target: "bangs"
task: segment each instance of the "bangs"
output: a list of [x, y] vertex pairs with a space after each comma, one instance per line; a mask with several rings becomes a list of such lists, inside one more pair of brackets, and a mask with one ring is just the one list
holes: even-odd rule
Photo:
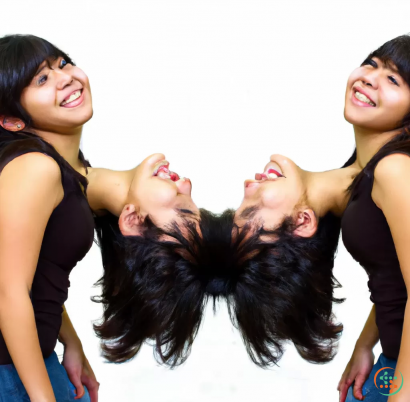
[[403, 35], [387, 42], [368, 56], [368, 60], [375, 57], [380, 59], [385, 66], [397, 72], [406, 82], [409, 87], [410, 85], [410, 35]]
[[30, 124], [31, 118], [22, 107], [20, 104], [20, 98], [23, 91], [30, 83], [33, 78], [36, 74], [40, 65], [45, 61], [51, 62], [55, 60], [59, 57], [63, 57], [68, 63], [73, 64], [71, 58], [65, 53], [49, 42], [41, 38], [31, 35], [9, 35], [0, 39], [0, 114], [8, 115], [20, 118], [28, 124]]
[[[13, 77], [14, 82], [20, 82], [19, 86], [24, 85], [22, 89], [27, 86], [35, 75], [40, 65], [46, 60], [52, 61], [62, 56], [67, 62], [73, 64], [71, 58], [65, 53], [44, 39], [29, 35], [27, 36], [23, 36], [15, 35], [10, 42], [2, 55], [8, 60], [7, 65], [9, 71], [5, 71], [7, 77], [16, 74], [18, 75]], [[14, 74], [10, 74], [12, 71]]]

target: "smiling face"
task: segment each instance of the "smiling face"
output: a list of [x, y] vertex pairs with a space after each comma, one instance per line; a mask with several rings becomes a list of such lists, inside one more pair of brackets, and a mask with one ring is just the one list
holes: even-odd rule
[[410, 90], [407, 84], [399, 74], [393, 63], [384, 64], [379, 58], [374, 57], [365, 61], [362, 66], [353, 71], [348, 80], [345, 98], [345, 107], [344, 114], [347, 121], [356, 126], [369, 130], [384, 132], [391, 131], [400, 127], [402, 121], [405, 116], [410, 110]]
[[135, 175], [129, 191], [128, 204], [124, 208], [120, 217], [119, 223], [121, 231], [124, 235], [142, 235], [141, 228], [146, 217], [149, 216], [155, 225], [165, 230], [172, 222], [181, 223], [183, 218], [194, 221], [198, 221], [199, 217], [199, 210], [191, 198], [192, 185], [190, 179], [180, 178], [179, 175], [169, 170], [169, 162], [166, 162], [164, 154], [154, 154], [144, 160], [136, 169]]
[[23, 91], [20, 100], [21, 105], [32, 118], [32, 127], [37, 130], [68, 134], [72, 133], [75, 129], [79, 128], [93, 116], [91, 93], [88, 77], [80, 68], [66, 62], [61, 56], [54, 60], [46, 60], [40, 65], [36, 74], [33, 78], [30, 83]]
[[257, 173], [254, 180], [245, 180], [244, 198], [240, 206], [235, 213], [235, 222], [240, 228], [250, 221], [263, 225], [264, 229], [272, 230], [277, 228], [287, 216], [293, 216], [295, 224], [299, 226], [297, 234], [304, 236], [309, 236], [313, 235], [316, 229], [316, 220], [313, 211], [308, 207], [306, 179], [306, 172], [298, 167], [292, 160], [281, 155], [274, 154], [270, 157], [270, 161], [265, 167], [263, 173]]

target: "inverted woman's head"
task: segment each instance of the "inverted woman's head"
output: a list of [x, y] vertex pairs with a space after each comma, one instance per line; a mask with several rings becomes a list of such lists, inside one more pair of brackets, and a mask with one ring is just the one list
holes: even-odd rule
[[44, 39], [30, 35], [11, 35], [0, 38], [0, 124], [9, 131], [18, 131], [25, 126], [29, 129], [70, 134], [74, 130], [80, 127], [92, 117], [92, 104], [90, 87], [87, 75], [73, 63], [72, 59], [64, 52]]
[[344, 113], [346, 120], [352, 124], [365, 130], [381, 132], [388, 132], [410, 124], [410, 35], [404, 35], [390, 40], [368, 55], [360, 66], [353, 71], [349, 77], [346, 88]]
[[316, 232], [318, 222], [316, 214], [310, 206], [309, 199], [309, 173], [301, 169], [289, 158], [282, 155], [273, 154], [261, 173], [255, 174], [255, 179], [244, 181], [244, 198], [235, 215], [235, 222], [238, 227], [250, 226], [254, 228], [259, 227], [269, 230], [277, 228], [285, 219], [291, 219], [295, 227], [295, 234], [302, 237], [310, 237]]
[[145, 229], [150, 225], [166, 231], [178, 225], [183, 231], [186, 224], [190, 222], [194, 225], [198, 223], [199, 217], [199, 210], [191, 196], [192, 185], [190, 180], [180, 176], [169, 169], [169, 163], [163, 154], [153, 154], [144, 160], [136, 169], [132, 183], [129, 190], [127, 203], [122, 212], [119, 219], [119, 226], [121, 231], [124, 236], [142, 236]]

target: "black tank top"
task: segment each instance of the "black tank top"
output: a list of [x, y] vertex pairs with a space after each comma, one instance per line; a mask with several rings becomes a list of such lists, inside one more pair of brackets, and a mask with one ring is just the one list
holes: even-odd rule
[[[53, 352], [56, 344], [62, 321], [62, 307], [68, 296], [69, 280], [69, 274], [75, 266], [86, 254], [92, 246], [94, 235], [94, 224], [93, 215], [74, 170], [71, 172], [56, 159], [60, 166], [64, 196], [59, 205], [53, 210], [46, 227], [30, 295], [32, 301], [41, 350], [45, 359]], [[40, 152], [34, 147], [28, 148], [20, 147], [15, 152], [11, 152], [2, 159], [0, 165], [0, 172], [8, 162], [20, 155], [30, 152]], [[11, 364], [12, 361], [3, 338], [0, 333], [0, 365]]]
[[382, 350], [386, 357], [397, 360], [399, 353], [404, 319], [404, 315], [407, 299], [407, 290], [400, 267], [391, 232], [382, 210], [377, 207], [371, 196], [374, 178], [374, 169], [365, 173], [353, 190], [348, 205], [342, 217], [342, 237], [345, 247], [353, 257], [357, 261], [363, 266], [369, 277], [368, 285], [370, 293], [370, 300], [375, 304], [376, 314], [376, 323], [378, 328]]

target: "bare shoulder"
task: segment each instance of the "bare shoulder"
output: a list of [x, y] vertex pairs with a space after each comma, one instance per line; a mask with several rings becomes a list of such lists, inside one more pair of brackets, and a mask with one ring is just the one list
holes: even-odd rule
[[1, 176], [16, 175], [23, 175], [29, 179], [36, 177], [56, 181], [61, 181], [61, 173], [60, 168], [56, 161], [51, 157], [39, 152], [29, 152], [15, 158], [6, 165], [1, 173]]
[[387, 156], [379, 161], [374, 171], [374, 181], [371, 195], [373, 200], [378, 207], [383, 210], [392, 200], [397, 201], [407, 199], [410, 195], [410, 181], [408, 180], [410, 173], [410, 157], [405, 154], [396, 153]]
[[1, 199], [6, 198], [14, 197], [16, 203], [20, 199], [24, 199], [32, 203], [41, 202], [48, 197], [53, 200], [54, 208], [61, 201], [64, 195], [61, 179], [61, 171], [59, 166], [53, 158], [39, 152], [31, 152], [16, 157], [5, 166], [0, 175], [0, 191], [3, 195]]
[[[401, 153], [395, 153], [385, 157], [379, 161], [376, 167], [374, 172], [375, 184], [386, 184], [393, 180], [404, 179], [403, 174], [410, 174], [410, 159], [409, 155]], [[408, 181], [408, 176], [406, 178]]]

